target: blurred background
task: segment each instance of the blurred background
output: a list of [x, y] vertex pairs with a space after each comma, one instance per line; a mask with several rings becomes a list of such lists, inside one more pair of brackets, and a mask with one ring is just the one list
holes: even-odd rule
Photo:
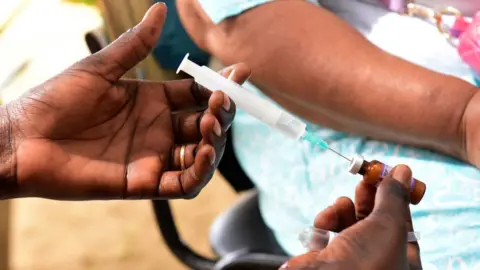
[[[61, 202], [38, 199], [22, 199], [0, 202], [0, 270], [81, 269], [186, 269], [169, 253], [160, 236], [150, 201], [106, 202]], [[0, 95], [2, 104], [10, 101], [29, 89], [56, 74], [74, 62], [90, 54], [88, 43], [91, 49], [104, 45], [140, 20], [152, 1], [134, 0], [75, 1], [49, 0], [1, 0], [0, 5]], [[214, 218], [236, 200], [237, 195], [218, 173], [198, 198], [187, 201], [176, 201], [171, 204], [181, 235], [198, 252], [208, 256], [212, 255], [207, 238], [210, 225]], [[169, 32], [167, 28], [162, 35], [163, 43], [159, 43], [155, 53], [158, 57], [163, 51], [162, 57], [148, 59], [131, 72], [130, 77], [162, 80], [176, 78], [171, 70], [177, 63], [183, 52], [168, 51]], [[208, 57], [198, 50], [195, 55], [197, 62], [208, 61]], [[178, 20], [173, 13], [166, 20]], [[193, 46], [188, 51], [196, 51]], [[173, 38], [186, 38], [178, 35]], [[187, 41], [185, 46], [192, 46]]]

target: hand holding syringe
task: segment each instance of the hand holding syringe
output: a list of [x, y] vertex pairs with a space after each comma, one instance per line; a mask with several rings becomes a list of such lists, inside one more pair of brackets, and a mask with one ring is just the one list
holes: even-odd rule
[[[225, 78], [214, 71], [205, 66], [200, 66], [189, 60], [187, 54], [179, 66], [177, 73], [183, 71], [193, 77], [197, 83], [213, 91], [222, 90], [235, 102], [238, 107], [252, 116], [294, 140], [304, 140], [316, 145], [323, 149], [327, 149], [331, 151], [350, 162], [350, 166], [349, 171], [353, 174], [360, 174], [364, 176], [364, 181], [373, 185], [378, 185], [381, 180], [390, 172], [391, 167], [376, 160], [370, 161], [365, 161], [360, 155], [350, 159], [329, 147], [328, 143], [321, 139], [318, 135], [307, 130], [307, 125], [297, 118], [270, 102], [252, 93], [238, 84]], [[423, 196], [426, 190], [426, 185], [422, 182], [412, 178], [410, 189], [411, 202], [415, 204], [419, 203]]]
[[307, 131], [306, 124], [301, 121], [297, 118], [270, 102], [252, 93], [240, 85], [223, 77], [216, 72], [205, 66], [199, 66], [188, 59], [188, 53], [178, 68], [177, 73], [183, 71], [193, 77], [197, 83], [213, 91], [220, 90], [224, 91], [236, 104], [239, 108], [248, 113], [252, 116], [266, 124], [272, 128], [295, 140], [305, 140], [317, 145], [324, 149], [328, 149], [339, 155], [349, 161], [352, 161], [329, 147], [327, 143], [315, 134]]

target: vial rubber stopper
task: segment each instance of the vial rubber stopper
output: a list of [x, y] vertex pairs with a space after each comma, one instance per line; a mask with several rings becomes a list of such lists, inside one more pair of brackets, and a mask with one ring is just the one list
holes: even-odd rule
[[352, 174], [358, 174], [361, 168], [364, 161], [364, 158], [360, 155], [357, 154], [356, 156], [355, 154], [351, 160], [349, 167], [349, 172]]

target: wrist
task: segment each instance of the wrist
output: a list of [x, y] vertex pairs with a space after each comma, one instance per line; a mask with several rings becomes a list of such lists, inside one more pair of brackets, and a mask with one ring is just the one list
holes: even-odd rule
[[459, 125], [458, 126], [459, 147], [461, 150], [460, 154], [460, 158], [478, 167], [480, 166], [480, 120], [480, 93], [479, 88], [475, 87], [474, 92], [466, 105]]
[[13, 130], [10, 116], [9, 111], [10, 107], [9, 105], [5, 105], [0, 108], [0, 199], [5, 199], [14, 197], [18, 192], [18, 185], [16, 179], [16, 171], [15, 152]]

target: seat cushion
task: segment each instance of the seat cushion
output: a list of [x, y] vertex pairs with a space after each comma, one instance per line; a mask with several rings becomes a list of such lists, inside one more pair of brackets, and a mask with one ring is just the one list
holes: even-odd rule
[[252, 252], [282, 255], [286, 255], [277, 242], [273, 234], [263, 221], [258, 206], [258, 194], [256, 190], [251, 190], [245, 194], [229, 209], [218, 217], [214, 222], [210, 230], [210, 242], [215, 253], [219, 256], [224, 256], [232, 252], [242, 250], [248, 252]]

